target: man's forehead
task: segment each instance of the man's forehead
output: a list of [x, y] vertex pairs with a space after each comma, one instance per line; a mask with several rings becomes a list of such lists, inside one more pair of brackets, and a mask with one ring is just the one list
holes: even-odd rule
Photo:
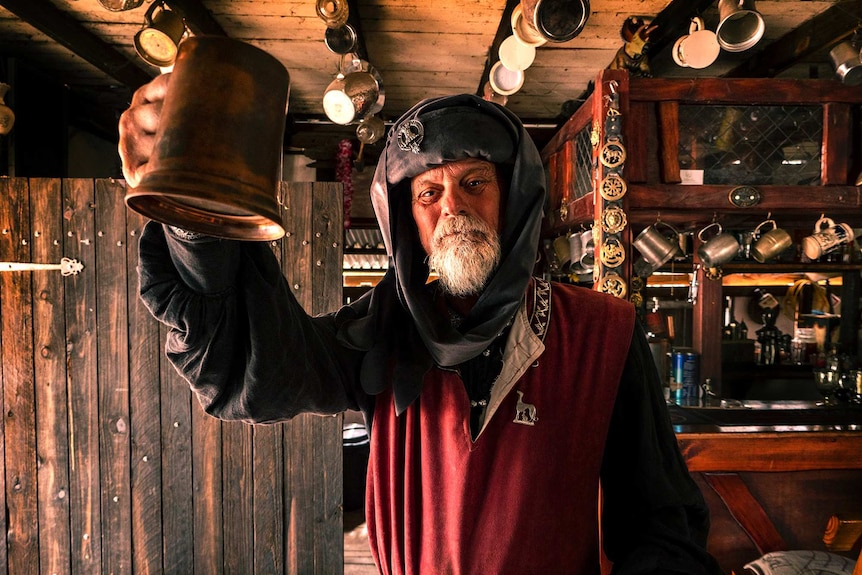
[[412, 179], [413, 182], [436, 180], [441, 178], [447, 175], [451, 176], [461, 174], [468, 171], [486, 171], [494, 173], [496, 170], [495, 164], [478, 158], [468, 158], [446, 163], [429, 169], [419, 174]]

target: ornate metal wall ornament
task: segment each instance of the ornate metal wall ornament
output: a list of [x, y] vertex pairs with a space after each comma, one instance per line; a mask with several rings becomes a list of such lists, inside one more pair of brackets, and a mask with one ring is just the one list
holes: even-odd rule
[[753, 187], [749, 186], [737, 186], [730, 191], [728, 197], [731, 204], [736, 207], [743, 208], [753, 207], [761, 201], [762, 197], [760, 191]]
[[618, 174], [614, 172], [610, 172], [604, 177], [599, 186], [599, 192], [602, 198], [610, 202], [617, 201], [621, 199], [627, 192], [627, 185], [624, 179]]
[[626, 256], [624, 247], [618, 238], [611, 236], [606, 239], [602, 245], [600, 252], [600, 259], [603, 264], [608, 267], [617, 267], [622, 264]]
[[627, 186], [621, 174], [626, 157], [626, 150], [622, 143], [622, 118], [619, 108], [619, 96], [616, 82], [609, 83], [609, 93], [604, 98], [608, 105], [604, 121], [604, 144], [597, 149], [596, 176], [600, 198], [601, 212], [594, 225], [594, 233], [598, 234], [597, 244], [599, 264], [594, 267], [594, 280], [598, 290], [624, 299], [628, 292], [626, 281], [614, 268], [618, 268], [626, 259], [626, 250], [620, 235], [627, 227], [627, 216], [618, 201], [626, 194]]
[[704, 274], [707, 279], [712, 280], [717, 280], [721, 279], [723, 275], [723, 271], [721, 267], [708, 267], [704, 269]]
[[599, 291], [612, 295], [619, 298], [624, 298], [627, 293], [627, 288], [625, 280], [615, 272], [610, 272], [601, 279], [599, 286]]
[[634, 305], [636, 309], [640, 309], [643, 303], [642, 291], [645, 285], [645, 282], [643, 278], [636, 276], [630, 280], [631, 290], [630, 302]]
[[591, 144], [594, 149], [598, 148], [600, 141], [601, 136], [600, 135], [600, 122], [596, 118], [593, 123], [590, 140], [591, 140]]
[[623, 165], [626, 159], [626, 150], [621, 142], [619, 137], [612, 137], [608, 138], [600, 152], [599, 159], [603, 166], [610, 168], [618, 168]]
[[617, 234], [623, 231], [627, 224], [627, 218], [625, 213], [619, 206], [609, 206], [604, 209], [601, 215], [601, 219], [599, 225], [604, 232], [610, 234]]

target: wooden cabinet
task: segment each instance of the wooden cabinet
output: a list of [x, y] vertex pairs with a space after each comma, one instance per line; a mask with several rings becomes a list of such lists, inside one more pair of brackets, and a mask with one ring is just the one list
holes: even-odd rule
[[[821, 213], [862, 228], [862, 200], [857, 182], [862, 166], [860, 147], [860, 108], [862, 92], [831, 80], [753, 79], [659, 79], [630, 77], [625, 71], [605, 70], [597, 76], [594, 91], [542, 150], [551, 192], [551, 211], [547, 219], [546, 237], [554, 237], [585, 225], [593, 225], [597, 257], [593, 277], [595, 288], [640, 303], [640, 281], [632, 267], [639, 254], [631, 242], [642, 229], [661, 220], [693, 233], [693, 255], [690, 265], [698, 290], [692, 321], [693, 348], [701, 354], [701, 375], [721, 384], [722, 282], [715, 279], [716, 271], [705, 268], [697, 255], [697, 231], [715, 221], [728, 230], [751, 230], [770, 216], [786, 229], [810, 230]], [[826, 264], [793, 261], [779, 264], [743, 263], [748, 274], [793, 269], [800, 271], [825, 269]], [[607, 241], [619, 242], [625, 251], [625, 259], [609, 267], [597, 255]], [[828, 270], [845, 272], [851, 284], [858, 284], [859, 265], [829, 264]], [[625, 226], [607, 231], [608, 208], [612, 208], [617, 223], [622, 212]], [[757, 198], [750, 206], [731, 200], [740, 190]], [[745, 166], [760, 160], [766, 163], [746, 173]], [[763, 117], [777, 115], [765, 129]], [[725, 124], [735, 126], [736, 131], [729, 136]], [[729, 152], [722, 160], [719, 152]]]
[[[827, 550], [822, 538], [832, 516], [848, 519], [862, 517], [862, 500], [858, 495], [858, 486], [862, 477], [862, 434], [858, 431], [809, 431], [742, 433], [692, 433], [683, 431], [676, 433], [683, 456], [710, 509], [711, 527], [707, 548], [727, 573], [741, 573], [743, 565], [766, 553], [794, 549]], [[859, 554], [858, 546], [842, 553], [854, 560]]]

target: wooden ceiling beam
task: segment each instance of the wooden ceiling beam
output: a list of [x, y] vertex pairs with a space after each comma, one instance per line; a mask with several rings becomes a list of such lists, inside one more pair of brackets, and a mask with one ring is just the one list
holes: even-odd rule
[[211, 13], [203, 4], [200, 0], [165, 0], [165, 4], [172, 10], [176, 11], [182, 15], [191, 31], [197, 35], [204, 35], [227, 36], [227, 34], [221, 26], [213, 17]]
[[[354, 51], [362, 60], [369, 61], [373, 66], [373, 62], [370, 62], [364, 38], [358, 4], [358, 0], [348, 0], [348, 17], [347, 24], [352, 27], [356, 35], [356, 43]], [[385, 78], [384, 83], [385, 86]]]
[[515, 7], [520, 4], [520, 0], [507, 0], [493, 41], [489, 49], [484, 68], [482, 72], [476, 94], [480, 96], [484, 96], [484, 84], [488, 81], [491, 68], [499, 59], [499, 48], [502, 43], [508, 36], [512, 35], [512, 30], [511, 17]]
[[2, 6], [30, 25], [44, 33], [94, 66], [126, 86], [134, 89], [146, 83], [153, 77], [138, 66], [125, 55], [119, 52], [85, 28], [76, 20], [47, 0], [0, 0]]
[[862, 17], [862, 0], [846, 0], [835, 4], [788, 33], [724, 74], [725, 77], [773, 77], [792, 66], [798, 61], [849, 38], [860, 24]]

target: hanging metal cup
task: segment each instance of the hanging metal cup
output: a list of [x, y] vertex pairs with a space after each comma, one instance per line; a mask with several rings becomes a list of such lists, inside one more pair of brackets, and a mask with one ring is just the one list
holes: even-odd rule
[[337, 28], [343, 26], [347, 21], [349, 17], [349, 6], [347, 0], [317, 0], [316, 5], [316, 10], [317, 14], [324, 22], [328, 28]]
[[594, 233], [592, 229], [588, 229], [580, 233], [579, 237], [581, 242], [580, 268], [583, 273], [587, 273], [592, 272], [595, 264], [595, 254]]
[[524, 18], [521, 3], [514, 7], [511, 18], [511, 22], [513, 34], [517, 40], [527, 45], [538, 47], [546, 43], [547, 39], [538, 32], [528, 20]]
[[836, 78], [846, 85], [855, 86], [862, 84], [862, 55], [859, 49], [855, 48], [848, 40], [833, 47], [829, 53], [830, 60], [835, 70]]
[[[134, 35], [134, 45], [137, 52], [142, 59], [151, 65], [162, 68], [167, 68], [174, 64], [178, 51], [178, 47], [186, 33], [185, 21], [178, 12], [166, 9], [157, 2], [153, 2], [145, 15], [144, 27]], [[153, 13], [156, 7], [160, 8], [158, 12]]]
[[[631, 243], [639, 250], [645, 261], [651, 265], [654, 270], [664, 264], [679, 253], [680, 249], [678, 239], [680, 235], [676, 228], [664, 222], [656, 222], [658, 223], [647, 226]], [[661, 224], [673, 231], [676, 242], [669, 239], [656, 228]]]
[[838, 249], [842, 245], [852, 242], [855, 238], [855, 232], [848, 224], [844, 223], [836, 224], [831, 218], [820, 217], [814, 227], [815, 233], [802, 239], [802, 248], [804, 255], [811, 260], [815, 260]]
[[690, 260], [693, 252], [693, 248], [694, 240], [693, 242], [694, 233], [690, 231], [685, 231], [687, 232], [680, 231], [678, 237], [677, 235], [679, 250], [673, 259], [676, 261], [681, 261]]
[[691, 22], [688, 35], [684, 35], [675, 42], [672, 52], [672, 57], [676, 64], [682, 67], [688, 67], [698, 69], [705, 68], [712, 64], [718, 58], [721, 49], [714, 32], [706, 28], [701, 18], [695, 17]]
[[[718, 222], [713, 222], [699, 231], [698, 238], [704, 243], [698, 248], [697, 252], [700, 259], [707, 268], [715, 268], [735, 258], [740, 253], [740, 245], [736, 237], [732, 233], [724, 232], [721, 226]], [[709, 239], [706, 239], [707, 231], [713, 228], [717, 228], [717, 234]]]
[[590, 15], [590, 5], [589, 0], [521, 0], [520, 4], [524, 18], [542, 37], [551, 42], [566, 42], [576, 37], [583, 29]]
[[762, 16], [755, 8], [755, 0], [719, 0], [718, 4], [719, 16], [719, 22], [716, 28], [717, 40], [721, 47], [729, 52], [739, 52], [747, 50], [757, 44], [764, 34], [765, 30], [765, 24]]
[[217, 237], [245, 240], [270, 240], [280, 238], [284, 233], [278, 202], [278, 190], [281, 177], [282, 151], [289, 86], [289, 73], [277, 59], [252, 45], [224, 37], [194, 36], [182, 42], [165, 98], [150, 167], [138, 186], [127, 190], [125, 201], [129, 208], [155, 220], [191, 231]]
[[[754, 234], [757, 239], [752, 246], [751, 251], [752, 256], [758, 263], [763, 263], [777, 257], [792, 246], [792, 236], [785, 230], [777, 227], [776, 222], [771, 219], [767, 219], [755, 228]], [[764, 232], [760, 232], [762, 228], [771, 224], [772, 228]]]
[[373, 69], [364, 69], [338, 75], [326, 88], [323, 99], [324, 110], [328, 118], [337, 124], [346, 125], [356, 121], [360, 121], [366, 117], [374, 114], [382, 108], [381, 96], [383, 93], [379, 75]]
[[130, 10], [138, 7], [143, 4], [143, 0], [99, 0], [99, 3], [107, 10], [116, 12]]
[[553, 240], [553, 249], [559, 266], [564, 269], [568, 268], [573, 261], [570, 249], [569, 237], [567, 233], [562, 235], [558, 236]]
[[569, 246], [569, 250], [571, 261], [571, 265], [572, 271], [577, 272], [581, 270], [580, 262], [583, 252], [583, 246], [581, 242], [581, 232], [575, 232], [568, 235]]

